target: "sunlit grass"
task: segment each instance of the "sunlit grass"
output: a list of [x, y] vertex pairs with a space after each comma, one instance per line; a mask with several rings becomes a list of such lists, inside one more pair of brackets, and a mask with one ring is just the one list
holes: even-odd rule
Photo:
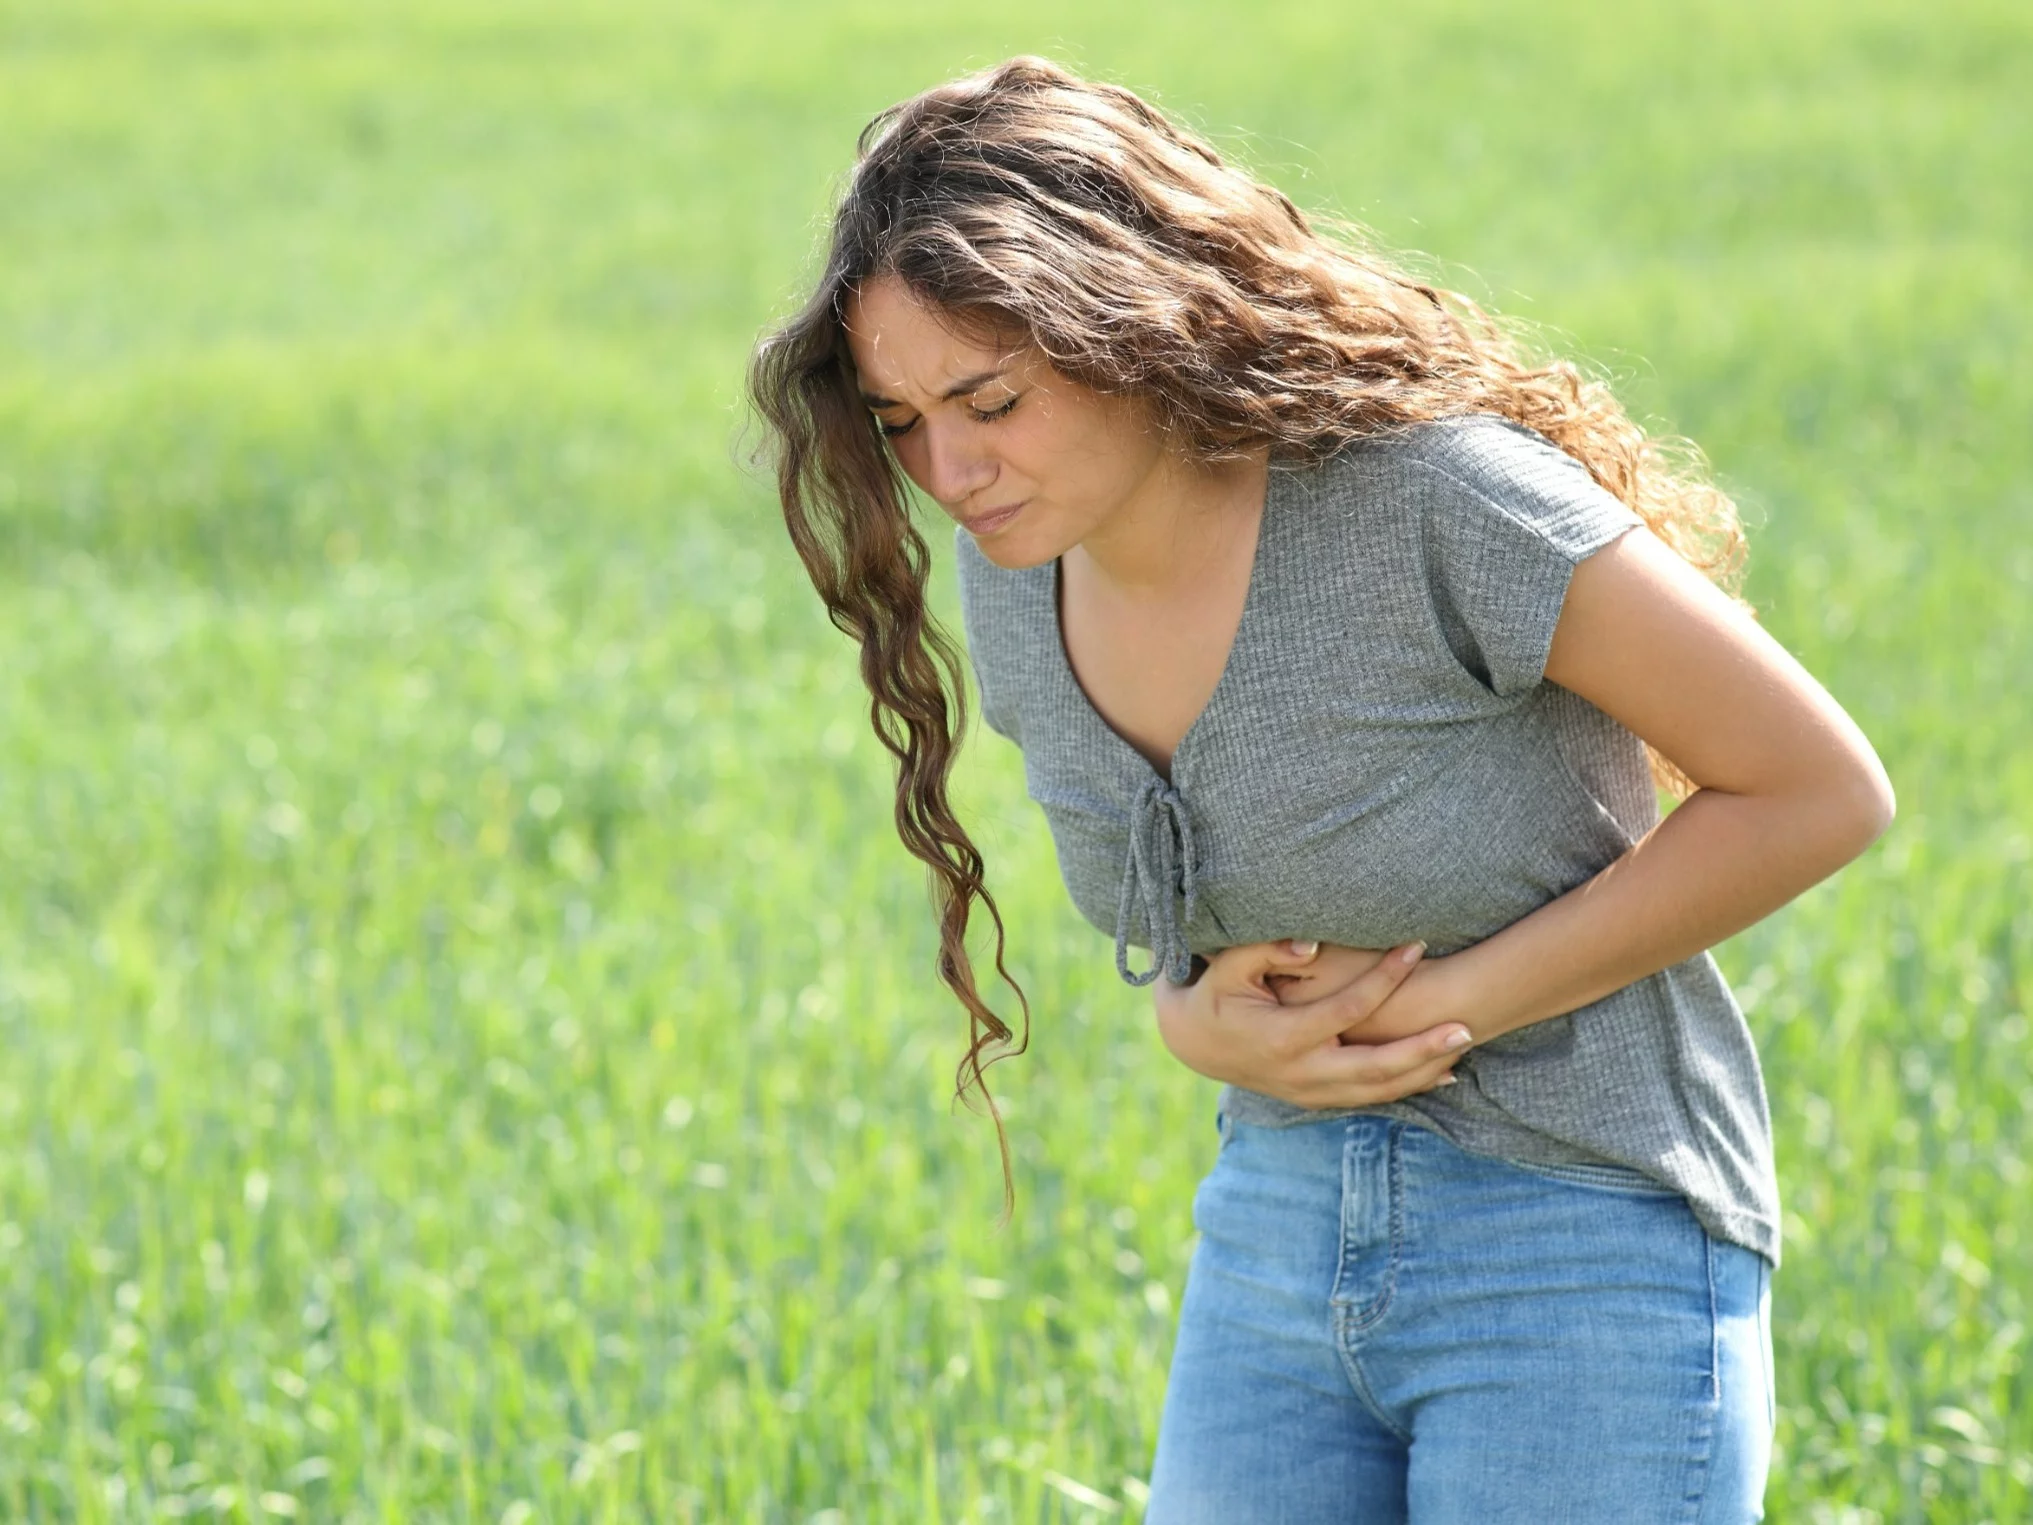
[[1017, 1151], [1017, 1217], [1001, 1232], [993, 1131], [948, 1098], [966, 1021], [935, 982], [923, 877], [892, 838], [888, 778], [845, 647], [801, 584], [764, 483], [737, 468], [735, 388], [748, 338], [792, 298], [855, 127], [893, 97], [1021, 48], [1052, 52], [1153, 92], [1318, 205], [1354, 214], [1607, 365], [1637, 406], [1697, 438], [1751, 511], [1754, 600], [1877, 740], [1901, 794], [1899, 822], [1860, 864], [1720, 951], [1760, 1041], [1777, 1134], [1788, 1257], [1773, 1290], [1781, 1410], [1772, 1520], [2005, 1522], [2033, 1513], [2026, 980], [2033, 951], [2033, 725], [2018, 692], [2033, 660], [2033, 373], [2028, 372], [2027, 19], [2007, 6], [1658, 7], [1602, 30], [1592, 10], [1286, 8], [1245, 29], [1226, 8], [916, 14], [758, 8], [130, 4], [0, 9], [0, 894], [0, 1518], [34, 1520], [1079, 1520], [1139, 1517], [1215, 1090], [1169, 1061], [1099, 938], [1070, 912], [1012, 750], [988, 737], [960, 780], [1036, 1015], [1032, 1052], [990, 1070]]

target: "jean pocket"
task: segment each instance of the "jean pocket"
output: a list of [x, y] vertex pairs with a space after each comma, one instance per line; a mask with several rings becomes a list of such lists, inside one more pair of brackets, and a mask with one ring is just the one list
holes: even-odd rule
[[1684, 1196], [1679, 1190], [1633, 1168], [1609, 1163], [1550, 1163], [1506, 1161], [1520, 1170], [1581, 1186], [1618, 1192], [1626, 1195], [1676, 1198]]

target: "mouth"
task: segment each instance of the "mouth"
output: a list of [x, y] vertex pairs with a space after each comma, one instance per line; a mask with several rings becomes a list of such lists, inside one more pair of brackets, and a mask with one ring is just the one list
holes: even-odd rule
[[994, 533], [1009, 523], [1026, 506], [1028, 499], [1016, 504], [986, 512], [961, 521], [965, 529], [973, 536], [980, 537]]

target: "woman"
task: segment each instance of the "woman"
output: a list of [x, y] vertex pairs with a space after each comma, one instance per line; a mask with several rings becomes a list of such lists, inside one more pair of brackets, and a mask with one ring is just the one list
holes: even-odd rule
[[[900, 103], [869, 124], [812, 300], [757, 350], [750, 391], [779, 448], [779, 490], [792, 538], [835, 622], [858, 639], [877, 732], [899, 760], [898, 830], [935, 876], [945, 980], [972, 1015], [959, 1087], [981, 1086], [981, 1052], [1012, 1037], [982, 998], [962, 939], [975, 902], [1003, 929], [945, 785], [963, 710], [959, 660], [925, 613], [926, 548], [908, 519], [906, 481], [955, 519], [962, 608], [987, 722], [1019, 745], [1075, 903], [1114, 938], [1122, 978], [1149, 985], [1169, 1051], [1224, 1087], [1153, 1468], [1151, 1522], [1759, 1519], [1774, 1416], [1768, 1317], [1780, 1228], [1763, 1081], [1744, 1019], [1705, 950], [1854, 858], [1890, 821], [1892, 788], [1858, 728], [1725, 591], [1743, 543], [1730, 502], [1566, 364], [1533, 365], [1472, 303], [1422, 284], [1346, 235], [1334, 237], [1130, 93], [1021, 58]], [[1684, 797], [1662, 822], [1653, 777]]]

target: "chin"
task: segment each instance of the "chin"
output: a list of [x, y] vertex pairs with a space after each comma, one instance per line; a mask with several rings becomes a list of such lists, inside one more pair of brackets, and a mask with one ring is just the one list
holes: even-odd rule
[[1041, 540], [1038, 536], [1019, 532], [1026, 526], [1011, 524], [1009, 532], [975, 539], [974, 543], [984, 557], [993, 564], [1006, 570], [1024, 570], [1049, 563], [1062, 553], [1062, 547]]
[[993, 564], [1005, 570], [1025, 570], [1046, 564], [1054, 559], [1058, 553], [1053, 550], [1040, 550], [1026, 543], [1011, 544], [991, 536], [988, 540], [975, 542], [982, 555]]

